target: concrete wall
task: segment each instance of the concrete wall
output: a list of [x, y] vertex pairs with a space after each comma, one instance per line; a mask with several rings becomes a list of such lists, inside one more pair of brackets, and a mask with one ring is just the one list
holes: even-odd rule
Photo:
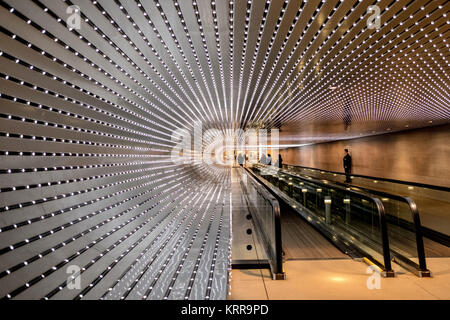
[[353, 173], [358, 174], [438, 185], [450, 187], [450, 124], [447, 125], [380, 135], [358, 139], [346, 140], [312, 145], [299, 148], [290, 148], [281, 151], [285, 164], [293, 164], [341, 172], [343, 171], [342, 162], [345, 147], [349, 149], [353, 160]]

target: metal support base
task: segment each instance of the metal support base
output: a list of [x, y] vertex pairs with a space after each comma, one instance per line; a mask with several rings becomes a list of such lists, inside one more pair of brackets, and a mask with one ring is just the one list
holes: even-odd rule
[[286, 274], [284, 273], [279, 273], [277, 274], [272, 274], [272, 279], [275, 280], [286, 280]]

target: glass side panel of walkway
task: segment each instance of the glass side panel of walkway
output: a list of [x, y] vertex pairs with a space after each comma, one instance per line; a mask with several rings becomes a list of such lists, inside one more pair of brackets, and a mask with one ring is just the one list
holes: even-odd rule
[[[351, 176], [351, 182], [346, 185], [355, 190], [359, 188], [365, 188], [412, 198], [417, 205], [420, 213], [422, 227], [426, 236], [441, 241], [446, 241], [447, 245], [450, 245], [450, 220], [447, 215], [450, 210], [450, 188], [442, 186], [436, 186], [390, 179], [360, 175], [355, 174]], [[293, 165], [284, 165], [283, 170], [292, 173], [299, 174], [322, 180], [345, 183], [346, 177], [344, 173]]]
[[[427, 269], [422, 234], [415, 229], [421, 230], [419, 217], [413, 201], [409, 198], [383, 193], [370, 193], [363, 189], [357, 190], [344, 185], [318, 179], [286, 170], [279, 170], [269, 166], [253, 165], [251, 168], [252, 172], [259, 176], [266, 185], [271, 188], [310, 222], [337, 241], [357, 251], [362, 251], [363, 255], [382, 268], [388, 276], [391, 269], [391, 258], [407, 269], [419, 276], [429, 276], [430, 274]], [[443, 246], [439, 250], [443, 250], [447, 247]], [[406, 223], [398, 223], [402, 220]]]

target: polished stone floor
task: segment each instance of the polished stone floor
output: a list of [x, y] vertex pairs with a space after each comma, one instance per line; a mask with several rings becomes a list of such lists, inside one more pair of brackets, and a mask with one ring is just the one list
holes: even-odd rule
[[286, 261], [285, 266], [287, 280], [271, 280], [269, 270], [233, 270], [231, 282], [231, 294], [227, 298], [231, 300], [248, 299], [277, 300], [283, 299], [316, 300], [329, 300], [333, 299], [344, 300], [360, 300], [431, 299], [450, 299], [450, 258], [431, 258], [427, 260], [430, 268], [433, 272], [433, 278], [420, 278], [404, 270], [399, 266], [393, 264], [397, 274], [395, 278], [380, 278], [379, 288], [368, 289], [367, 282], [371, 274], [366, 273], [368, 267], [365, 263], [348, 259], [336, 260], [306, 260]]

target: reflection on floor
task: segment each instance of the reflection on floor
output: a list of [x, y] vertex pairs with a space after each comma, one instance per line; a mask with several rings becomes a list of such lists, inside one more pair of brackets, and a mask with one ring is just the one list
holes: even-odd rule
[[263, 300], [268, 299], [272, 300], [289, 299], [311, 300], [318, 299], [322, 300], [337, 299], [389, 300], [400, 299], [450, 299], [450, 258], [431, 258], [427, 260], [430, 268], [433, 272], [433, 278], [419, 278], [414, 275], [403, 270], [400, 266], [393, 264], [397, 274], [395, 278], [380, 278], [379, 288], [368, 289], [367, 283], [371, 274], [366, 273], [368, 266], [364, 263], [348, 259], [338, 260], [306, 260], [286, 261], [285, 268], [287, 280], [271, 280], [269, 270], [233, 270], [231, 282], [231, 294], [227, 299], [234, 300], [259, 299]]

